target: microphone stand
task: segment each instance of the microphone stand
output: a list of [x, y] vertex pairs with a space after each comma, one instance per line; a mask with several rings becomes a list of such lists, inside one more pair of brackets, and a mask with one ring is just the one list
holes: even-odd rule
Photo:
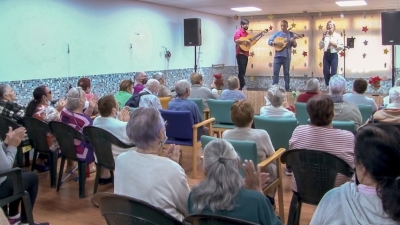
[[[344, 45], [343, 52], [344, 52], [344, 56], [342, 57], [344, 57], [343, 72], [343, 76], [345, 79], [346, 69], [346, 48], [350, 48], [349, 47], [347, 42], [347, 46]], [[345, 30], [343, 30], [343, 42], [345, 45], [346, 35]]]

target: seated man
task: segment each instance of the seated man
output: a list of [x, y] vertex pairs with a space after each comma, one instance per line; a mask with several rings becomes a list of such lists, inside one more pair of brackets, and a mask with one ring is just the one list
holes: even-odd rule
[[357, 130], [362, 123], [362, 117], [358, 107], [351, 103], [344, 101], [343, 96], [344, 91], [345, 93], [346, 81], [341, 75], [335, 75], [330, 78], [329, 84], [329, 92], [334, 103], [334, 116], [333, 120], [342, 121], [355, 121], [355, 130]]
[[392, 102], [388, 104], [386, 108], [379, 110], [373, 114], [373, 120], [377, 122], [400, 124], [400, 87], [393, 87], [389, 90], [389, 94], [390, 102]]
[[[388, 96], [384, 97], [383, 102], [383, 106], [387, 106], [390, 102], [390, 98], [391, 97]], [[392, 87], [400, 87], [400, 79], [399, 77], [396, 81], [394, 86]]]
[[[188, 81], [184, 80], [179, 80], [175, 85], [175, 89], [177, 96], [177, 98], [173, 100], [168, 103], [168, 110], [183, 111], [190, 111], [192, 115], [194, 120], [194, 124], [196, 124], [202, 122], [202, 118], [199, 110], [195, 102], [192, 101], [187, 99], [189, 97], [191, 89], [190, 87], [190, 83]], [[203, 126], [202, 126], [198, 128], [198, 138], [202, 135], [207, 134], [209, 133], [209, 129]]]
[[154, 79], [151, 79], [147, 81], [146, 86], [139, 94], [141, 95], [139, 105], [139, 107], [153, 107], [157, 109], [162, 109], [162, 107], [159, 98], [157, 97], [159, 89], [160, 89], [160, 82]]
[[315, 78], [312, 78], [308, 80], [306, 84], [306, 92], [299, 95], [297, 99], [297, 102], [307, 103], [308, 100], [315, 95], [319, 94], [319, 89], [320, 87], [319, 80]]
[[343, 95], [343, 97], [344, 101], [358, 105], [371, 105], [372, 109], [372, 113], [376, 112], [377, 110], [377, 106], [375, 102], [372, 98], [365, 96], [364, 94], [367, 89], [368, 85], [368, 83], [365, 79], [361, 78], [359, 78], [354, 81], [353, 86], [353, 93], [348, 93]]
[[283, 104], [285, 100], [286, 96], [285, 89], [284, 89], [278, 85], [273, 85], [267, 92], [265, 97], [266, 101], [266, 106], [261, 107], [260, 111], [260, 115], [265, 117], [284, 118], [293, 118], [295, 117], [294, 113], [283, 107]]
[[160, 83], [160, 89], [158, 93], [158, 97], [168, 97], [173, 98], [173, 94], [171, 92], [165, 85], [165, 81], [162, 73], [160, 72], [155, 72], [157, 73], [153, 74], [153, 79], [155, 79], [159, 81]]
[[223, 90], [220, 97], [220, 100], [241, 100], [246, 99], [246, 97], [243, 92], [239, 90], [239, 81], [238, 77], [234, 76], [230, 76], [227, 81], [228, 85], [228, 89]]
[[142, 72], [138, 72], [134, 75], [133, 79], [135, 84], [133, 93], [136, 94], [137, 94], [142, 91], [145, 87], [144, 85], [147, 83], [147, 77], [146, 73]]
[[[208, 109], [208, 99], [218, 99], [218, 93], [213, 93], [209, 88], [202, 86], [204, 85], [203, 81], [203, 77], [202, 75], [197, 73], [193, 73], [190, 77], [191, 82], [192, 86], [190, 92], [190, 98], [202, 98], [203, 101], [203, 105], [204, 109]], [[214, 85], [215, 84], [211, 85], [214, 86]]]

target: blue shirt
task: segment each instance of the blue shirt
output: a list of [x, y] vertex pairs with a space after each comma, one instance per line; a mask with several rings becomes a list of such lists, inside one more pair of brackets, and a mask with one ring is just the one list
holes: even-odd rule
[[239, 100], [246, 99], [246, 97], [243, 92], [236, 90], [232, 90], [226, 89], [222, 91], [220, 98], [220, 100]]
[[[197, 106], [193, 101], [185, 99], [180, 98], [176, 98], [168, 103], [168, 110], [181, 111], [190, 111], [193, 117], [195, 125], [196, 124], [202, 122], [202, 118], [199, 110]], [[203, 125], [202, 127], [199, 128], [203, 128]]]
[[276, 32], [273, 36], [272, 35], [268, 41], [268, 43], [271, 47], [272, 45], [272, 43], [276, 37], [283, 37], [287, 39], [288, 45], [281, 51], [275, 51], [275, 57], [280, 57], [291, 58], [292, 48], [292, 44], [290, 41], [290, 39], [294, 37], [294, 36], [293, 32], [287, 31], [289, 32], [285, 33], [281, 31], [278, 31], [280, 32]]

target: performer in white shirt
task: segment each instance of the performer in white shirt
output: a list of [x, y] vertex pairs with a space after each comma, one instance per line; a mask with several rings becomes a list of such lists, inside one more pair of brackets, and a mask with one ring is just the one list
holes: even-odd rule
[[339, 33], [335, 32], [336, 27], [334, 21], [328, 21], [326, 27], [327, 30], [323, 33], [322, 39], [319, 44], [319, 48], [324, 50], [323, 63], [323, 72], [325, 80], [326, 86], [329, 86], [330, 77], [337, 74], [338, 60], [338, 52], [343, 50], [344, 46], [343, 44], [343, 40]]

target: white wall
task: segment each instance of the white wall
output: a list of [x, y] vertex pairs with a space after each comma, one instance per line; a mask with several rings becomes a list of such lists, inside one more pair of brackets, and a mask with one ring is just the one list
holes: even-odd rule
[[[200, 18], [202, 23], [202, 39], [203, 43], [199, 60], [199, 67], [209, 67], [213, 64], [222, 63], [229, 65], [235, 65], [233, 35], [237, 21], [225, 17], [135, 1], [129, 0], [71, 0], [65, 1], [43, 0], [0, 0], [0, 81], [5, 81], [103, 74], [138, 71], [189, 68], [194, 68], [194, 47], [184, 47], [183, 40], [183, 18]], [[164, 58], [163, 45], [173, 54], [169, 62]], [[70, 47], [70, 54], [66, 54], [68, 43]]]

